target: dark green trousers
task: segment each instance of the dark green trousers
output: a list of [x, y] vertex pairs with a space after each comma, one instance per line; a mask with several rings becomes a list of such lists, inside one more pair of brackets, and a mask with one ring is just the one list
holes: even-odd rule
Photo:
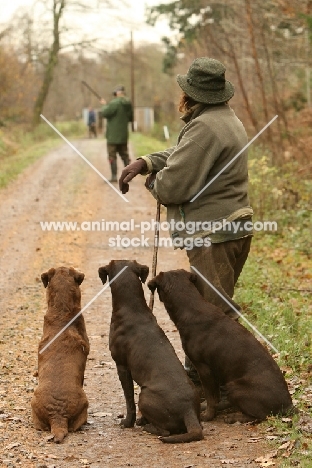
[[120, 156], [124, 164], [124, 166], [128, 165], [130, 160], [129, 157], [128, 147], [127, 143], [123, 143], [125, 144], [107, 144], [107, 148], [108, 158], [110, 163], [112, 175], [114, 177], [118, 176], [117, 175], [117, 153]]

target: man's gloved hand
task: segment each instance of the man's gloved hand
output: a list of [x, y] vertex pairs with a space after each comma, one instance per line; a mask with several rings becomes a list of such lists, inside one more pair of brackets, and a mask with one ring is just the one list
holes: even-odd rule
[[137, 159], [137, 160], [125, 167], [121, 174], [120, 178], [119, 179], [119, 185], [120, 191], [124, 194], [128, 192], [129, 190], [129, 183], [134, 177], [143, 172], [143, 173], [147, 171], [147, 165], [144, 159]]

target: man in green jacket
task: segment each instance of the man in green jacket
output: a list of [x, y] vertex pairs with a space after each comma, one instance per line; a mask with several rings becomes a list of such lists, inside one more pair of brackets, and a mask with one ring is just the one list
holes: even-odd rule
[[128, 148], [129, 128], [128, 130], [129, 122], [133, 122], [133, 110], [131, 102], [125, 95], [125, 91], [123, 86], [119, 86], [113, 91], [114, 98], [107, 104], [103, 98], [100, 102], [103, 104], [101, 111], [103, 118], [107, 119], [106, 133], [108, 158], [111, 166], [111, 182], [117, 182], [117, 153], [119, 154], [125, 166], [129, 165], [129, 153]]
[[199, 276], [196, 283], [199, 290], [206, 300], [216, 305], [233, 319], [237, 319], [240, 308], [233, 300], [234, 288], [248, 255], [251, 241], [251, 218], [253, 213], [249, 203], [247, 190], [248, 186], [247, 151], [245, 147], [249, 141], [243, 125], [228, 104], [234, 93], [234, 85], [225, 79], [225, 67], [220, 61], [206, 57], [194, 59], [186, 75], [177, 75], [177, 81], [183, 92], [180, 103], [179, 110], [185, 114], [181, 117], [185, 123], [175, 146], [164, 151], [150, 154], [138, 159], [123, 170], [119, 182], [120, 190], [125, 194], [129, 189], [129, 182], [138, 174], [150, 174], [145, 184], [155, 198], [167, 207], [167, 220], [171, 228], [171, 236], [175, 247], [185, 248], [190, 262], [214, 287], [219, 294]]

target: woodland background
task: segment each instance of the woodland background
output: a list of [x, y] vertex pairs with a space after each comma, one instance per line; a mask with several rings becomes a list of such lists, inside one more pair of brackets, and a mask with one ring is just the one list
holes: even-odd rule
[[[280, 115], [275, 124], [268, 128], [262, 139], [270, 146], [279, 162], [295, 157], [305, 164], [310, 164], [309, 154], [312, 149], [311, 126], [312, 0], [228, 0], [224, 2], [212, 2], [200, 0], [180, 0], [158, 5], [147, 10], [147, 22], [154, 25], [161, 17], [169, 22], [172, 34], [158, 43], [133, 43], [130, 39], [121, 44], [114, 36], [105, 50], [95, 37], [86, 37], [70, 24], [71, 15], [87, 15], [92, 13], [90, 3], [72, 0], [44, 0], [45, 14], [37, 18], [33, 10], [17, 12], [9, 24], [2, 24], [0, 31], [0, 124], [9, 126], [23, 124], [35, 126], [40, 122], [40, 112], [52, 120], [73, 120], [80, 117], [82, 108], [90, 105], [97, 106], [98, 102], [80, 82], [85, 80], [107, 99], [116, 84], [123, 83], [136, 106], [154, 107], [156, 122], [175, 128], [179, 127], [177, 107], [180, 91], [175, 79], [176, 73], [185, 73], [193, 59], [199, 56], [209, 56], [221, 60], [227, 67], [226, 77], [235, 84], [236, 92], [231, 104], [251, 135], [256, 134], [275, 114]], [[123, 0], [111, 5], [116, 10], [116, 22], [124, 21], [120, 16]], [[97, 8], [110, 8], [110, 0], [100, 0]]]

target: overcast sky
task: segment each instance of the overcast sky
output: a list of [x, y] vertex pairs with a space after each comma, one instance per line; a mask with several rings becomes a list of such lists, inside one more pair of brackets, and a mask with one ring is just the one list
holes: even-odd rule
[[[161, 37], [169, 33], [168, 27], [165, 21], [157, 23], [155, 27], [148, 26], [145, 22], [145, 9], [146, 5], [151, 6], [163, 3], [167, 3], [171, 0], [124, 0], [129, 6], [121, 9], [118, 15], [121, 18], [116, 20], [116, 16], [111, 16], [107, 10], [103, 8], [99, 11], [93, 14], [92, 13], [74, 18], [75, 26], [78, 24], [79, 29], [84, 31], [85, 35], [90, 35], [98, 37], [99, 35], [103, 38], [104, 42], [113, 40], [117, 47], [123, 42], [129, 38], [131, 29], [133, 33], [133, 38], [135, 42], [161, 42]], [[9, 22], [12, 17], [17, 11], [21, 13], [29, 11], [36, 0], [12, 0], [6, 1], [0, 0], [0, 22], [2, 25]], [[52, 0], [45, 0], [46, 7], [52, 4]], [[70, 22], [70, 18], [66, 15], [66, 23]], [[86, 5], [90, 1], [86, 0]]]

